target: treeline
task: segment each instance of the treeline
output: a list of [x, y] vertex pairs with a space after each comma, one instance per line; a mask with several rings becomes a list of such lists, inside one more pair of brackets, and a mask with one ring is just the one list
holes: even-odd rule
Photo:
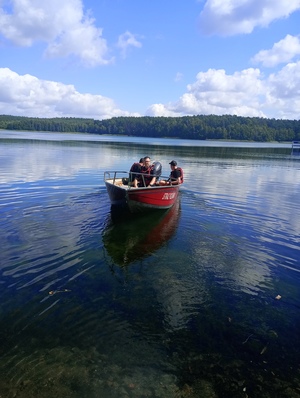
[[244, 140], [265, 142], [272, 141], [287, 141], [300, 140], [300, 121], [296, 120], [288, 120], [270, 119], [254, 117], [244, 117], [228, 115], [219, 116], [213, 115], [206, 115], [175, 117], [116, 117], [100, 121], [100, 120], [77, 118], [36, 118], [0, 115], [0, 129], [13, 130], [38, 131], [61, 132], [74, 132], [100, 134], [138, 136], [140, 137], [179, 138], [204, 140], [208, 139], [219, 140], [217, 139], [230, 140]]

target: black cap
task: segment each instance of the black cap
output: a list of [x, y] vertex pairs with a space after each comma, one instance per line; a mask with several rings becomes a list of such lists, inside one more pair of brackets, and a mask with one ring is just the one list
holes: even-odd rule
[[177, 166], [177, 162], [174, 160], [172, 160], [169, 164], [173, 166]]

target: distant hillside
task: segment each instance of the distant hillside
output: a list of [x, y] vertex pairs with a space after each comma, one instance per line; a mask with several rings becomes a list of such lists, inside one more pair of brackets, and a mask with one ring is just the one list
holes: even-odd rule
[[244, 140], [265, 142], [276, 141], [287, 141], [300, 140], [300, 121], [296, 120], [285, 120], [269, 119], [253, 117], [245, 117], [226, 115], [221, 116], [211, 115], [186, 116], [182, 117], [116, 117], [100, 121], [99, 120], [79, 118], [35, 118], [4, 115], [0, 115], [0, 129], [13, 130], [38, 131], [61, 132], [74, 132], [98, 134], [123, 135], [146, 137], [161, 137], [204, 140], [208, 139], [219, 140]]

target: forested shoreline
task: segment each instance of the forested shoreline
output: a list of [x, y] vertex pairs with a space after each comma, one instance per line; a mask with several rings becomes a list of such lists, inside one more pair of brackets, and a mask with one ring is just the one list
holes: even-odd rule
[[219, 140], [230, 140], [267, 142], [278, 141], [278, 142], [300, 140], [300, 120], [293, 120], [270, 119], [254, 117], [246, 117], [227, 115], [218, 116], [216, 115], [205, 115], [174, 117], [151, 117], [147, 116], [139, 117], [114, 117], [110, 119], [103, 120], [99, 120], [80, 118], [38, 118], [4, 115], [0, 115], [0, 129], [11, 130], [88, 133], [95, 134], [123, 135], [145, 137], [172, 138], [191, 139], [204, 140], [208, 139]]

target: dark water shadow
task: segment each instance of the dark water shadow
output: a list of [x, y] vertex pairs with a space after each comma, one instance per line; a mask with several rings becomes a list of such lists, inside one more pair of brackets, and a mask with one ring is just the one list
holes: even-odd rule
[[130, 214], [126, 209], [111, 208], [111, 219], [103, 233], [103, 243], [107, 253], [112, 261], [114, 263], [122, 267], [149, 256], [165, 244], [175, 234], [180, 218], [180, 201], [179, 198], [170, 210], [159, 210], [143, 214], [135, 215]]

